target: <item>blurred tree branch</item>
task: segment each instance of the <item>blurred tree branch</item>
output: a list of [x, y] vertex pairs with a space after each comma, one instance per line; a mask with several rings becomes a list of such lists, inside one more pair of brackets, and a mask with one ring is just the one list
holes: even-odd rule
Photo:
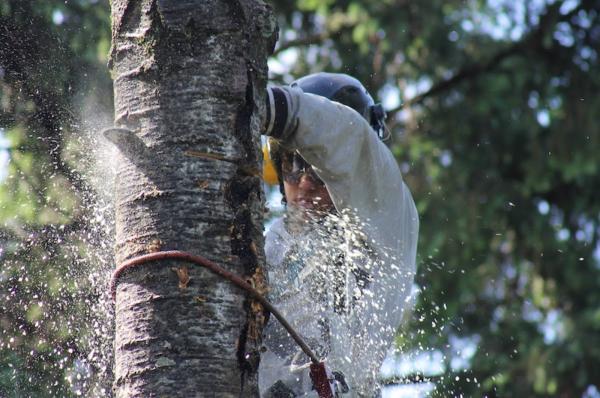
[[320, 44], [331, 37], [333, 35], [329, 32], [324, 32], [322, 33], [316, 34], [284, 42], [276, 48], [271, 56], [274, 57], [278, 56], [282, 52], [291, 48], [300, 47], [316, 44]]
[[548, 52], [544, 45], [544, 40], [546, 36], [557, 23], [567, 21], [581, 10], [592, 6], [593, 1], [581, 2], [581, 3], [566, 14], [560, 15], [560, 8], [562, 3], [558, 2], [548, 6], [546, 11], [540, 18], [539, 24], [528, 34], [520, 41], [497, 53], [487, 60], [469, 65], [458, 71], [451, 77], [435, 84], [426, 91], [406, 101], [402, 104], [388, 112], [388, 120], [393, 120], [396, 113], [405, 108], [421, 104], [424, 100], [449, 90], [464, 81], [470, 79], [474, 79], [485, 73], [492, 71], [499, 67], [503, 60], [516, 55], [525, 55], [530, 51]]
[[326, 28], [323, 32], [315, 33], [284, 42], [279, 42], [279, 44], [274, 51], [271, 57], [276, 57], [281, 53], [291, 48], [302, 47], [313, 45], [319, 45], [330, 39], [334, 40], [340, 36], [347, 29], [351, 29], [356, 26], [356, 21], [348, 20], [336, 24], [333, 26], [326, 26]]
[[[4, 81], [14, 86], [19, 86], [18, 95], [20, 101], [29, 100], [35, 105], [31, 113], [24, 115], [24, 123], [27, 127], [37, 138], [35, 145], [42, 143], [43, 151], [49, 158], [50, 164], [69, 181], [75, 191], [84, 201], [88, 201], [95, 190], [82, 178], [83, 177], [62, 159], [64, 139], [62, 125], [71, 126], [74, 118], [69, 109], [71, 105], [65, 100], [63, 95], [54, 91], [51, 85], [40, 84], [39, 76], [30, 76], [32, 70], [29, 64], [33, 59], [51, 64], [50, 69], [58, 70], [61, 65], [59, 59], [54, 59], [48, 49], [59, 52], [60, 58], [70, 59], [74, 56], [66, 46], [51, 32], [43, 31], [41, 36], [39, 30], [35, 30], [37, 16], [32, 22], [28, 16], [32, 14], [31, 7], [27, 4], [20, 2], [11, 6], [16, 18], [0, 17], [0, 65], [2, 69]], [[32, 145], [21, 145], [19, 149], [23, 150]]]
[[0, 240], [7, 242], [21, 243], [21, 247], [14, 251], [4, 251], [2, 255], [11, 255], [17, 257], [33, 247], [46, 247], [60, 244], [65, 237], [72, 234], [79, 234], [91, 230], [85, 216], [80, 216], [63, 225], [44, 225], [37, 227], [14, 227], [6, 225], [0, 228]]

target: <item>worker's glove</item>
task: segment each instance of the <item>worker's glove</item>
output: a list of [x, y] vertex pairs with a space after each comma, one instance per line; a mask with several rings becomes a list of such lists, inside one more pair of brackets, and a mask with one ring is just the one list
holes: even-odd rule
[[283, 87], [273, 86], [267, 87], [266, 106], [266, 113], [265, 130], [264, 134], [280, 140], [284, 140], [291, 136], [296, 131], [298, 124], [297, 111], [298, 113], [298, 107], [296, 103], [294, 90], [301, 90], [298, 88]]

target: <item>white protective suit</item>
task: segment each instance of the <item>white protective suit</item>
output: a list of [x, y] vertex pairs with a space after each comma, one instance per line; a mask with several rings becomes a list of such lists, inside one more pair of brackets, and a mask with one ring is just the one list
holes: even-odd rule
[[[398, 166], [392, 154], [361, 115], [349, 107], [312, 94], [304, 93], [298, 88], [283, 88], [287, 97], [288, 115], [284, 134], [279, 139], [287, 149], [298, 151], [324, 181], [335, 206], [337, 213], [295, 235], [290, 234], [284, 219], [277, 220], [267, 234], [265, 247], [272, 302], [305, 339], [310, 347], [326, 360], [331, 369], [342, 373], [351, 390], [342, 397], [373, 397], [378, 389], [376, 379], [382, 362], [406, 313], [412, 308], [411, 291], [414, 278], [419, 221], [410, 191], [404, 183]], [[265, 351], [261, 356], [259, 371], [260, 396], [268, 396], [267, 390], [279, 381], [299, 396], [316, 397], [309, 376], [309, 361], [275, 319], [271, 319], [264, 332]]]

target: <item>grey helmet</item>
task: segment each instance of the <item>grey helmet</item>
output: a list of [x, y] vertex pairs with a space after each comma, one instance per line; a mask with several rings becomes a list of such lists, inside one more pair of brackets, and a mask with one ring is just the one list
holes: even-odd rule
[[379, 137], [383, 140], [385, 127], [384, 120], [386, 115], [381, 104], [376, 104], [371, 96], [362, 84], [357, 79], [345, 74], [320, 72], [320, 73], [311, 74], [294, 81], [290, 86], [296, 86], [302, 89], [305, 93], [309, 93], [321, 96], [345, 105], [357, 111], [363, 118], [367, 120]]

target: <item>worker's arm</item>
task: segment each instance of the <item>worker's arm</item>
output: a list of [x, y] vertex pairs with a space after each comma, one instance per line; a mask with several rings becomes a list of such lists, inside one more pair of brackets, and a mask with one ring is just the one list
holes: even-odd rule
[[326, 185], [338, 212], [350, 211], [365, 223], [365, 231], [376, 248], [388, 254], [392, 251], [398, 254], [404, 268], [414, 270], [418, 229], [418, 215], [410, 192], [404, 183], [398, 166], [391, 152], [380, 140], [367, 121], [351, 108], [319, 96], [305, 93], [298, 89], [282, 88], [269, 89], [273, 102], [268, 113], [273, 114], [270, 135], [281, 140], [289, 149], [298, 151], [315, 169]]

